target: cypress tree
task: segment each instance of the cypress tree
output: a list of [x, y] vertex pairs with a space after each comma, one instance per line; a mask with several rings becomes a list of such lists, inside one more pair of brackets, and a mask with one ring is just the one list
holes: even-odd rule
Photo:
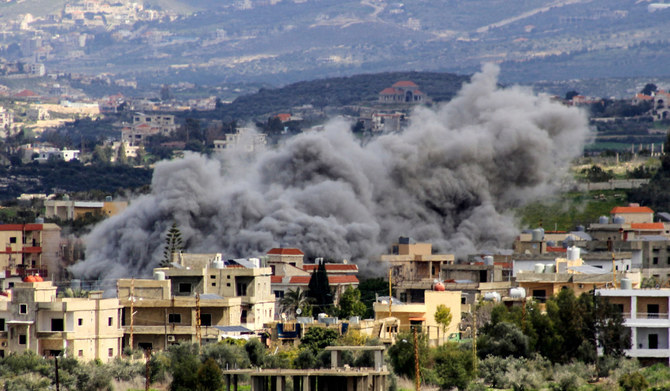
[[160, 267], [167, 267], [171, 264], [174, 253], [182, 250], [183, 248], [181, 236], [181, 233], [177, 226], [176, 222], [173, 222], [172, 226], [168, 231], [166, 238], [166, 244], [164, 250], [163, 258], [160, 263]]
[[326, 268], [323, 260], [319, 262], [317, 270], [313, 272], [308, 285], [308, 296], [311, 297], [314, 303], [314, 309], [316, 310], [316, 314], [324, 312], [333, 305], [333, 295], [330, 288]]

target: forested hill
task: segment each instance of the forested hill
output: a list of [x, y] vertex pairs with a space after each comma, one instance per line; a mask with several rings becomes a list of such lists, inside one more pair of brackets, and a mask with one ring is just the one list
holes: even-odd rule
[[448, 101], [454, 96], [464, 82], [469, 81], [469, 76], [458, 75], [449, 73], [421, 72], [389, 72], [376, 74], [365, 74], [348, 77], [341, 77], [299, 82], [274, 89], [261, 89], [257, 93], [239, 97], [233, 102], [218, 109], [215, 114], [218, 118], [230, 119], [248, 119], [268, 113], [288, 112], [291, 108], [308, 104], [318, 108], [329, 106], [340, 106], [374, 103], [378, 98], [378, 93], [398, 81], [403, 80], [410, 80], [417, 84], [422, 91], [435, 101]]

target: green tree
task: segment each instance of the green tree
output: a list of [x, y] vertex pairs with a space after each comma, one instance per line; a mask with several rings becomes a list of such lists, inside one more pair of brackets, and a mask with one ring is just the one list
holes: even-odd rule
[[530, 353], [530, 343], [529, 339], [516, 324], [508, 322], [500, 322], [491, 328], [485, 333], [478, 337], [477, 341], [478, 345], [478, 352], [481, 358], [492, 355], [503, 357], [527, 357]]
[[94, 149], [93, 156], [93, 161], [102, 163], [107, 164], [111, 162], [112, 151], [110, 147], [101, 145], [96, 145]]
[[182, 242], [181, 233], [177, 226], [176, 222], [173, 222], [172, 226], [168, 231], [166, 238], [166, 244], [164, 249], [163, 258], [160, 264], [161, 267], [166, 267], [170, 265], [174, 254], [184, 249]]
[[[396, 343], [388, 349], [389, 359], [395, 373], [400, 376], [405, 376], [411, 379], [415, 378], [414, 340], [413, 333], [399, 333], [396, 337]], [[419, 333], [417, 337], [418, 353], [420, 370], [423, 373], [430, 364], [430, 350], [428, 346], [427, 338], [425, 334]]]
[[308, 295], [313, 301], [316, 313], [326, 312], [333, 306], [333, 295], [330, 287], [327, 273], [324, 262], [320, 261], [317, 269], [312, 274], [308, 286]]
[[338, 339], [338, 332], [334, 329], [322, 327], [310, 327], [301, 340], [302, 346], [312, 350], [316, 356], [319, 352], [326, 347], [331, 345]]
[[456, 387], [460, 390], [464, 390], [474, 377], [474, 366], [473, 357], [471, 351], [461, 348], [458, 344], [448, 343], [438, 347], [433, 354], [434, 368], [434, 372], [441, 389], [449, 389]]
[[434, 315], [435, 320], [438, 324], [442, 326], [443, 334], [446, 334], [447, 329], [451, 323], [452, 319], [452, 315], [449, 308], [443, 304], [439, 304]]
[[365, 304], [360, 301], [361, 293], [358, 289], [349, 286], [341, 296], [339, 302], [339, 309], [338, 313], [339, 317], [344, 318], [348, 318], [352, 316], [364, 316], [367, 310]]
[[117, 163], [120, 164], [124, 165], [128, 164], [128, 160], [127, 155], [125, 144], [123, 141], [118, 148], [118, 152]]
[[658, 91], [658, 88], [655, 84], [651, 83], [647, 83], [641, 91], [641, 93], [648, 96]]
[[282, 312], [290, 314], [288, 315], [294, 318], [297, 314], [297, 310], [300, 309], [301, 315], [304, 316], [310, 316], [312, 312], [310, 302], [311, 298], [307, 296], [307, 292], [302, 290], [299, 287], [294, 290], [288, 290], [280, 300], [280, 307]]
[[196, 389], [198, 385], [198, 371], [201, 364], [198, 355], [198, 345], [186, 343], [182, 343], [177, 345], [173, 345], [168, 348], [169, 366], [169, 371], [172, 375], [173, 379], [170, 385], [170, 391], [188, 391]]
[[197, 386], [196, 390], [201, 391], [218, 391], [222, 389], [223, 385], [222, 370], [212, 358], [207, 358], [197, 371]]
[[248, 341], [244, 346], [244, 348], [247, 353], [251, 365], [258, 367], [262, 367], [266, 353], [266, 348], [259, 339], [253, 338]]

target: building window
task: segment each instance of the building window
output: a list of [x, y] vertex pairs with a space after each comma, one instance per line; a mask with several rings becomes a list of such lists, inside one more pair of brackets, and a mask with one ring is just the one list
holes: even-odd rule
[[212, 279], [216, 279], [216, 275], [210, 275], [211, 280]]
[[109, 348], [108, 351], [108, 355], [109, 357], [113, 357], [114, 355], [114, 350], [113, 348]]
[[51, 319], [51, 331], [64, 331], [64, 322], [62, 318], [55, 318]]
[[247, 294], [247, 283], [243, 283], [241, 282], [236, 284], [237, 292], [237, 296], [246, 296]]
[[108, 326], [113, 326], [113, 319], [112, 317], [108, 317]]
[[214, 282], [212, 282], [211, 285], [212, 287], [216, 287], [216, 283]]
[[17, 242], [17, 237], [10, 237], [9, 240], [10, 244], [16, 244]]
[[181, 314], [172, 313], [168, 315], [168, 322], [171, 323], [181, 323]]
[[82, 326], [83, 324], [83, 318], [78, 318], [78, 326]]
[[655, 265], [657, 265], [659, 260], [659, 258], [657, 257], [653, 257], [652, 262]]
[[279, 299], [284, 297], [284, 291], [279, 290], [275, 290], [274, 293], [275, 297]]
[[20, 334], [19, 337], [19, 344], [21, 345], [25, 345], [27, 341], [27, 335], [25, 334]]
[[232, 285], [229, 283], [226, 284], [228, 288], [229, 287]]
[[5, 318], [0, 318], [0, 332], [3, 331], [5, 331]]
[[201, 325], [204, 326], [212, 326], [212, 315], [210, 314], [201, 314]]
[[26, 304], [19, 304], [19, 314], [27, 314], [28, 310], [28, 305]]
[[79, 357], [83, 357], [83, 350], [78, 350], [78, 355]]
[[179, 283], [179, 293], [191, 293], [191, 284], [189, 283]]

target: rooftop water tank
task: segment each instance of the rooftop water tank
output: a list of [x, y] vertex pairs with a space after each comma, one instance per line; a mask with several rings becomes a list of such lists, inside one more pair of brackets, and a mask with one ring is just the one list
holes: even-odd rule
[[537, 273], [542, 273], [544, 271], [545, 265], [540, 263], [534, 265], [534, 272]]
[[434, 291], [445, 291], [445, 287], [441, 282], [437, 282], [433, 287]]
[[111, 196], [106, 196], [105, 199], [106, 202], [111, 202], [113, 201], [113, 197]]
[[38, 224], [44, 224], [44, 218], [40, 217], [38, 217], [35, 219], [35, 223]]
[[215, 259], [212, 263], [212, 268], [215, 269], [224, 269], [225, 267], [224, 261], [219, 258], [220, 259]]
[[622, 278], [620, 282], [621, 282], [621, 289], [626, 289], [628, 290], [632, 289], [632, 280], [628, 278]]
[[609, 218], [606, 216], [600, 216], [599, 220], [599, 224], [609, 224]]
[[547, 241], [547, 247], [554, 247], [556, 246], [556, 242], [554, 241]]
[[625, 223], [625, 219], [624, 218], [620, 216], [617, 216], [613, 218], [613, 223], [616, 224], [623, 224]]
[[484, 300], [488, 301], [499, 302], [500, 302], [501, 298], [501, 295], [497, 292], [488, 292], [484, 294]]
[[155, 271], [153, 274], [154, 280], [156, 280], [160, 281], [165, 280], [165, 272], [161, 271]]
[[539, 229], [534, 229], [532, 232], [532, 236], [531, 240], [535, 242], [538, 242], [543, 240], [544, 234], [543, 230]]
[[524, 288], [520, 287], [515, 287], [517, 288], [511, 288], [510, 291], [510, 297], [517, 299], [521, 299], [526, 297], [526, 292]]
[[555, 264], [550, 264], [552, 265], [546, 265], [544, 269], [544, 273], [554, 273], [556, 272], [556, 268]]
[[583, 225], [579, 225], [576, 227], [576, 231], [580, 232], [584, 232], [585, 231], [585, 227]]
[[484, 264], [488, 266], [493, 266], [494, 264], [494, 257], [489, 255], [484, 257]]
[[71, 289], [76, 290], [80, 290], [81, 288], [81, 280], [79, 279], [75, 279], [71, 280], [71, 285], [70, 283]]
[[575, 261], [579, 259], [580, 257], [580, 250], [582, 250], [578, 247], [572, 246], [574, 247], [569, 247], [567, 251], [568, 260], [573, 261]]
[[248, 258], [248, 261], [253, 264], [255, 268], [259, 268], [260, 266], [260, 259], [258, 258]]
[[38, 274], [37, 273], [34, 277], [36, 282], [42, 282], [45, 280]]

